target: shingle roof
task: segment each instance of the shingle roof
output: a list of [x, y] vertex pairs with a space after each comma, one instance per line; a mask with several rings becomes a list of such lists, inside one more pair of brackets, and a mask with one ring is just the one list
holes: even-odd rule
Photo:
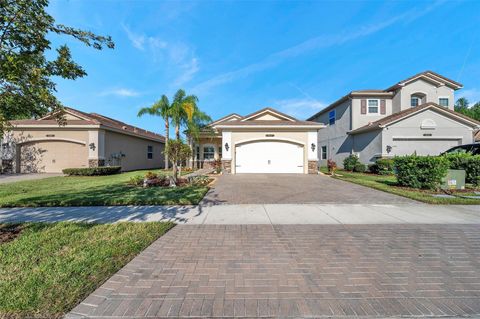
[[[157, 140], [164, 142], [165, 140], [164, 136], [122, 122], [96, 113], [86, 113], [69, 107], [65, 107], [65, 111], [83, 119], [80, 120], [73, 120], [71, 119], [66, 121], [66, 126], [73, 125], [100, 125], [107, 128], [110, 128], [125, 132], [130, 134]], [[11, 121], [11, 125], [58, 125], [57, 120], [50, 120], [48, 117], [35, 120], [30, 119], [26, 120], [19, 120]]]
[[242, 121], [237, 120], [235, 121], [228, 121], [219, 125], [223, 127], [230, 126], [247, 126], [245, 127], [252, 126], [294, 126], [317, 126], [321, 125], [320, 123], [311, 121], [298, 121], [300, 120], [295, 121], [273, 120], [262, 120]]
[[404, 83], [408, 82], [411, 80], [420, 76], [431, 76], [439, 78], [443, 80], [452, 84], [458, 88], [456, 89], [463, 87], [463, 84], [462, 84], [439, 74], [430, 70], [427, 70], [416, 74], [401, 81], [386, 89], [385, 91], [389, 91], [394, 89], [400, 86]]
[[411, 114], [418, 112], [424, 109], [431, 108], [436, 108], [441, 111], [445, 112], [480, 126], [480, 122], [470, 118], [460, 113], [456, 112], [432, 102], [427, 103], [423, 104], [416, 107], [407, 109], [390, 115], [349, 132], [348, 134], [355, 134], [373, 130], [380, 129], [389, 124], [396, 121], [406, 117]]

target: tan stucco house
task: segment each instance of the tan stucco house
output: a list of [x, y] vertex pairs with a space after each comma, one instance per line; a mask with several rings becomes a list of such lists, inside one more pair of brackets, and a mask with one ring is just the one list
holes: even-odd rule
[[328, 159], [334, 160], [339, 166], [343, 166], [343, 159], [351, 154], [356, 154], [363, 163], [371, 163], [380, 158], [387, 158], [399, 155], [407, 155], [415, 153], [419, 155], [437, 155], [453, 146], [472, 143], [474, 139], [474, 132], [480, 127], [480, 123], [464, 115], [454, 111], [454, 92], [462, 87], [462, 84], [436, 73], [432, 71], [426, 71], [403, 80], [385, 90], [357, 90], [349, 93], [312, 116], [308, 120], [327, 124], [326, 128], [319, 131], [318, 138], [320, 165], [325, 165]]
[[13, 171], [22, 173], [35, 172], [60, 172], [65, 168], [72, 168], [120, 165], [123, 171], [142, 169], [164, 168], [164, 158], [163, 154], [165, 141], [164, 136], [135, 127], [114, 119], [95, 113], [86, 113], [70, 108], [65, 108], [64, 125], [59, 125], [53, 114], [37, 119], [11, 121], [12, 129], [4, 138], [2, 148], [2, 157], [5, 161], [9, 157], [13, 162]]
[[318, 163], [317, 140], [318, 130], [323, 128], [324, 124], [308, 121], [302, 121], [271, 108], [265, 108], [246, 116], [242, 116], [234, 113], [212, 122], [201, 134], [198, 140], [191, 139], [191, 145], [193, 152], [193, 157], [190, 163], [191, 167], [212, 167], [216, 162], [222, 165], [224, 173], [236, 174], [241, 173], [283, 173], [316, 174]]

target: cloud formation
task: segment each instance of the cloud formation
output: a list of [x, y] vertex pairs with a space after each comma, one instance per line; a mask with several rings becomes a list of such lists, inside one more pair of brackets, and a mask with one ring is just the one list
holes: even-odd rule
[[125, 88], [119, 88], [115, 89], [107, 90], [99, 94], [101, 96], [110, 96], [129, 97], [133, 97], [138, 96], [141, 94], [140, 93], [134, 90]]

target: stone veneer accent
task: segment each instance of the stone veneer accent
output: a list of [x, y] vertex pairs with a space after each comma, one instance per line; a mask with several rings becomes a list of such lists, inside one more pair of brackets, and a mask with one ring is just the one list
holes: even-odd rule
[[87, 160], [89, 161], [89, 167], [97, 167], [104, 166], [105, 164], [105, 160], [103, 159], [91, 159]]
[[318, 161], [309, 160], [308, 163], [308, 174], [318, 174]]
[[231, 172], [231, 160], [222, 160], [222, 169], [224, 173], [226, 173], [230, 174]]

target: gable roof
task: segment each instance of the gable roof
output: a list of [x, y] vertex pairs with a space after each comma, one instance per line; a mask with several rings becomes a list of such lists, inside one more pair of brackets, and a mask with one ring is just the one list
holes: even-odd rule
[[215, 124], [231, 120], [232, 119], [240, 119], [244, 118], [240, 115], [236, 113], [232, 113], [230, 114], [225, 116], [209, 124], [209, 126], [215, 125]]
[[346, 95], [335, 101], [329, 105], [308, 118], [307, 121], [312, 120], [316, 117], [334, 108], [345, 101], [355, 96], [378, 96], [393, 97], [394, 93], [396, 89], [401, 87], [410, 82], [414, 81], [419, 78], [426, 78], [433, 82], [440, 84], [445, 84], [456, 90], [461, 88], [464, 86], [460, 83], [450, 79], [430, 70], [425, 71], [421, 72], [414, 75], [395, 84], [384, 90], [373, 89], [363, 90], [358, 90], [352, 91]]
[[380, 129], [382, 129], [386, 126], [427, 109], [434, 109], [441, 112], [450, 117], [454, 117], [457, 121], [458, 120], [469, 123], [470, 126], [475, 127], [480, 127], [480, 122], [470, 118], [460, 113], [456, 112], [432, 102], [429, 102], [416, 107], [411, 108], [392, 114], [381, 119], [370, 123], [366, 125], [351, 131], [347, 134], [355, 134]]
[[[101, 126], [101, 128], [108, 129], [121, 133], [142, 137], [159, 141], [164, 142], [165, 140], [164, 136], [128, 124], [96, 113], [87, 113], [68, 107], [64, 107], [64, 112], [70, 114], [80, 119], [67, 119], [65, 125], [66, 126]], [[53, 114], [49, 114], [39, 119], [17, 120], [10, 122], [14, 126], [28, 126], [32, 127], [46, 125], [50, 126], [59, 125], [55, 119], [51, 119]]]
[[443, 84], [452, 88], [456, 90], [462, 88], [463, 86], [462, 84], [439, 74], [430, 70], [425, 71], [421, 72], [401, 81], [386, 89], [385, 91], [391, 91], [396, 89], [418, 79], [419, 78], [423, 78], [441, 85]]
[[280, 119], [281, 119], [293, 122], [297, 121], [299, 120], [295, 118], [279, 111], [269, 107], [267, 107], [252, 113], [244, 117], [243, 117], [241, 121], [247, 121], [253, 118], [258, 117], [263, 114], [270, 114]]

